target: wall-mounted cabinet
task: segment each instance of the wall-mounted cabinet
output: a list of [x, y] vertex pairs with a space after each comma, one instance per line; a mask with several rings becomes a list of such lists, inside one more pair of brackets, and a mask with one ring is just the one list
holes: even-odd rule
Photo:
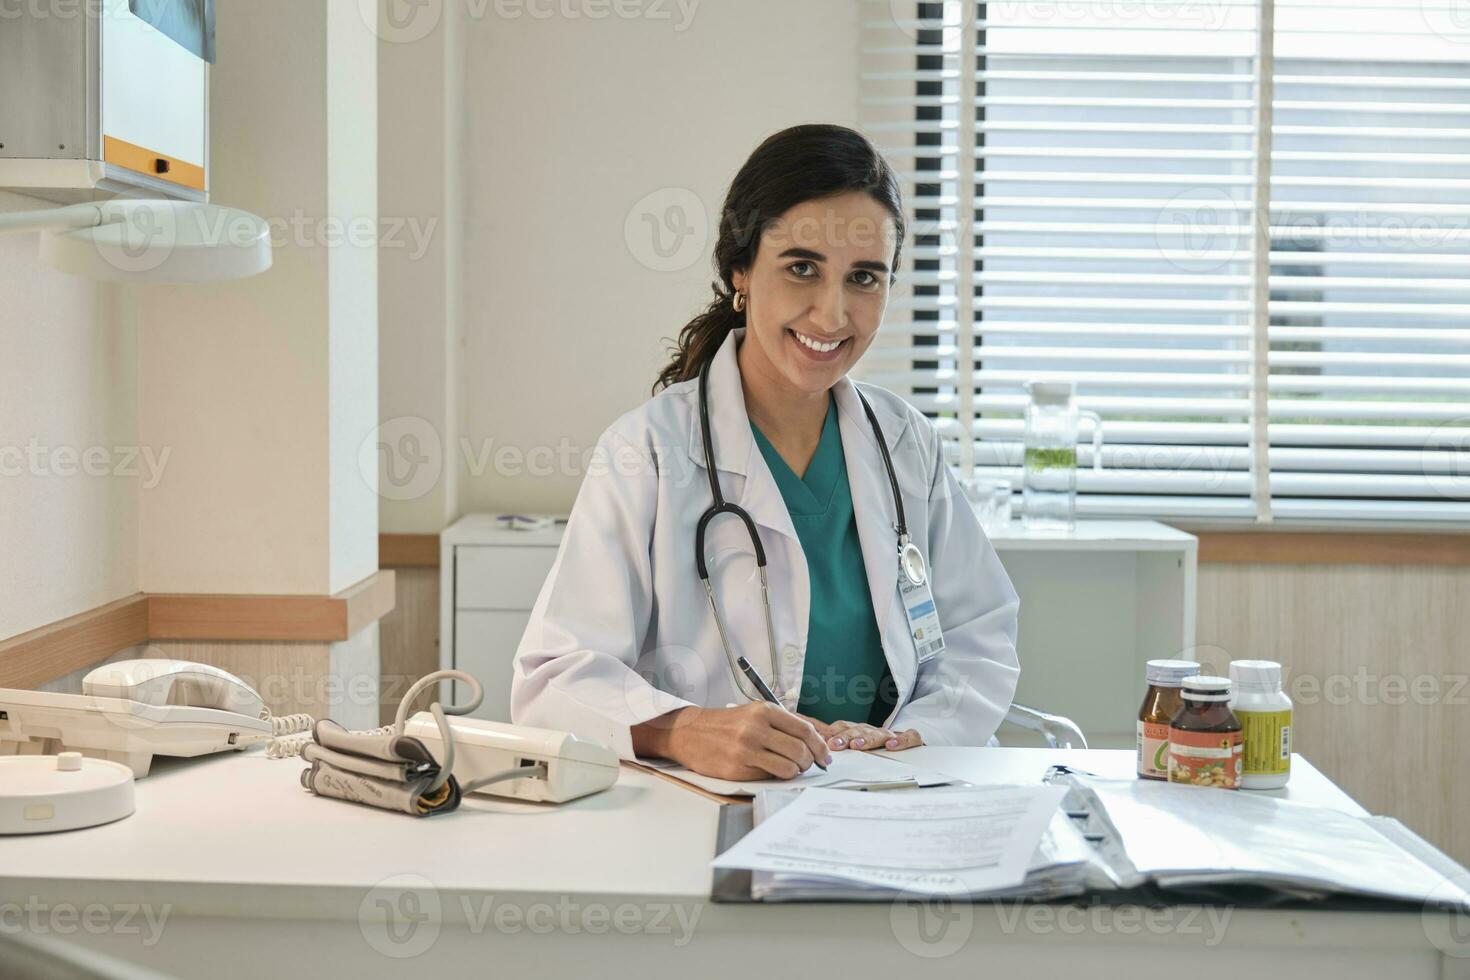
[[[10, 16], [0, 18], [0, 187], [64, 203], [138, 193], [200, 201], [208, 200], [208, 88], [213, 29], [213, 0], [76, 0], [70, 3], [16, 4]], [[191, 29], [209, 45], [187, 43]]]

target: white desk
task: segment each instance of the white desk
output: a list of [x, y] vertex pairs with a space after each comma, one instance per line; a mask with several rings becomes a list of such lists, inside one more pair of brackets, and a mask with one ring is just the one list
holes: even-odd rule
[[[1190, 975], [1395, 978], [1470, 977], [1470, 960], [1447, 959], [1429, 942], [1420, 913], [1367, 913], [978, 905], [929, 910], [906, 905], [715, 905], [707, 902], [718, 807], [657, 777], [625, 769], [615, 788], [557, 809], [474, 797], [454, 814], [422, 820], [308, 795], [299, 786], [300, 761], [270, 761], [253, 752], [184, 762], [159, 759], [154, 774], [138, 783], [138, 813], [106, 827], [40, 837], [0, 839], [0, 903], [107, 907], [118, 928], [84, 929], [73, 923], [69, 938], [105, 953], [172, 974], [220, 979], [268, 976], [566, 976], [727, 977], [770, 969], [813, 976], [904, 976], [916, 967], [952, 976], [1140, 976], [1187, 960]], [[1055, 761], [1110, 775], [1132, 773], [1132, 752], [928, 748], [907, 752], [907, 758], [975, 782], [1034, 779]], [[1287, 797], [1362, 813], [1355, 803], [1300, 758]], [[164, 921], [160, 932], [135, 912], [123, 932], [120, 917], [141, 904]], [[6, 910], [0, 923], [13, 930], [20, 912]], [[931, 941], [918, 938], [918, 916], [925, 916]]]

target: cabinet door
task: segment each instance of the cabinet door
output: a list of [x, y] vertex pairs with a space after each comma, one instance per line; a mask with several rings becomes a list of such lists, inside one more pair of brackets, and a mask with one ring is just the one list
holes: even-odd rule
[[533, 608], [542, 586], [556, 559], [558, 548], [543, 546], [486, 546], [468, 545], [455, 548], [456, 574], [455, 606], [459, 609], [494, 610], [529, 610]]
[[[498, 722], [510, 722], [510, 693], [512, 660], [530, 617], [530, 611], [461, 611], [455, 613], [454, 666], [478, 679], [484, 688], [484, 698], [481, 706], [470, 716]], [[454, 701], [459, 702], [470, 696], [465, 684], [455, 683]]]

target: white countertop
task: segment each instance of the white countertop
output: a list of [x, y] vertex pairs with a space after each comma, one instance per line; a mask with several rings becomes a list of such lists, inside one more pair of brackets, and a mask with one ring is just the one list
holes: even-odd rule
[[[1018, 519], [1003, 528], [987, 528], [987, 535], [999, 551], [1182, 551], [1196, 548], [1197, 538], [1193, 535], [1153, 520], [1079, 519], [1073, 531], [1030, 531]], [[496, 514], [477, 513], [464, 516], [441, 533], [441, 543], [446, 546], [479, 544], [538, 546], [555, 546], [560, 542], [564, 525], [524, 531], [509, 530], [498, 523]]]
[[1123, 520], [1079, 519], [1072, 531], [1035, 531], [1026, 529], [1018, 519], [1001, 528], [987, 528], [986, 533], [998, 551], [1184, 551], [1197, 547], [1197, 538], [1193, 535], [1156, 521], [1146, 520]]

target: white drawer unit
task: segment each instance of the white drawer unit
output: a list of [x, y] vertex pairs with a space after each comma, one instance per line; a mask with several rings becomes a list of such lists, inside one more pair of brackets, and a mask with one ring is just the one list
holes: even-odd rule
[[[1144, 661], [1154, 658], [1202, 659], [1219, 671], [1225, 668], [1225, 651], [1195, 647], [1197, 538], [1154, 521], [1081, 521], [1073, 533], [1028, 532], [1017, 523], [989, 535], [1022, 600], [1018, 649], [1023, 669], [1017, 700], [1074, 719], [1095, 747], [1127, 747], [1133, 745], [1135, 717], [1144, 686]], [[562, 533], [561, 526], [531, 531], [504, 530], [494, 514], [463, 517], [441, 535], [441, 666], [463, 669], [480, 679], [487, 692], [478, 716], [508, 722], [510, 664], [541, 586], [554, 561]]]
[[551, 545], [489, 544], [482, 545], [466, 544], [455, 549], [455, 608], [462, 610], [530, 611], [540, 588], [554, 561], [557, 543]]
[[[520, 611], [455, 610], [455, 635], [456, 667], [477, 678], [483, 686], [484, 698], [480, 707], [472, 715], [489, 720], [510, 722], [510, 692], [512, 658], [528, 622], [528, 609]], [[454, 701], [465, 699], [469, 694], [455, 683]]]
[[[541, 587], [554, 562], [561, 537], [560, 527], [528, 531], [507, 530], [498, 522], [497, 515], [477, 514], [462, 518], [441, 534], [441, 667], [460, 669], [481, 680], [485, 698], [473, 717], [509, 722], [511, 663]], [[467, 694], [454, 684], [453, 700], [463, 700]]]

